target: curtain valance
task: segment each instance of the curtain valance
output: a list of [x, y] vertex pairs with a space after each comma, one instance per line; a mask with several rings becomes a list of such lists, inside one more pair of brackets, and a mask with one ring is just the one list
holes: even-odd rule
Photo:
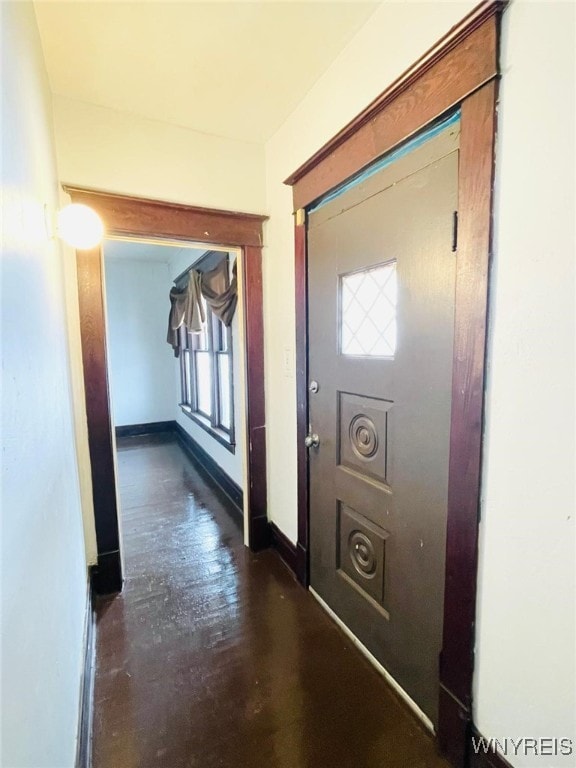
[[236, 263], [234, 263], [232, 281], [229, 277], [228, 260], [226, 256], [215, 268], [204, 272], [192, 269], [187, 272], [187, 281], [182, 287], [174, 286], [169, 293], [171, 307], [169, 316], [167, 341], [173, 348], [175, 356], [179, 356], [178, 330], [183, 325], [191, 332], [201, 332], [205, 316], [201, 298], [204, 297], [206, 303], [211, 310], [228, 328], [231, 324], [237, 304], [237, 278]]

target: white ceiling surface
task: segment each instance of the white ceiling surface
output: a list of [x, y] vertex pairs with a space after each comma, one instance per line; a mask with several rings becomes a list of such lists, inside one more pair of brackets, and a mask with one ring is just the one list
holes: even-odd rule
[[189, 257], [191, 265], [207, 252], [205, 248], [198, 248], [184, 247], [130, 240], [123, 240], [105, 239], [103, 247], [105, 259], [140, 260], [168, 263], [186, 253]]
[[220, 136], [251, 142], [265, 142], [278, 128], [380, 3], [360, 2], [196, 2], [189, 0], [178, 2], [137, 2], [37, 0], [35, 7], [52, 91], [59, 95]]

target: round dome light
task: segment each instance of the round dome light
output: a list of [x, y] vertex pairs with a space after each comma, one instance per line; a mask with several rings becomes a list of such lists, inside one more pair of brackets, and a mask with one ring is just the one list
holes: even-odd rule
[[93, 209], [85, 205], [75, 203], [67, 206], [58, 213], [58, 235], [71, 246], [80, 250], [95, 248], [102, 240], [104, 233], [104, 227], [100, 218]]

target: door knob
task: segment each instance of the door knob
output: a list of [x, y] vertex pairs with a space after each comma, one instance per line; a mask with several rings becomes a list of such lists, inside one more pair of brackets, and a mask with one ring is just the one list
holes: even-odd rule
[[305, 445], [307, 448], [318, 447], [320, 443], [320, 440], [318, 435], [314, 433], [310, 433], [305, 438]]

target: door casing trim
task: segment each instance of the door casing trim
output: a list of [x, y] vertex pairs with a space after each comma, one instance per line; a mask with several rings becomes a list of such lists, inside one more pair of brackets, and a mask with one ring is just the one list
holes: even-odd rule
[[298, 504], [297, 577], [306, 586], [309, 580], [309, 465], [304, 441], [308, 428], [308, 362], [307, 207], [451, 110], [461, 109], [460, 161], [458, 185], [458, 238], [453, 365], [443, 639], [440, 661], [440, 692], [438, 734], [439, 746], [455, 766], [467, 765], [472, 731], [472, 688], [483, 423], [486, 339], [488, 311], [488, 273], [491, 259], [493, 187], [501, 15], [507, 3], [494, 0], [480, 4], [373, 102], [284, 182], [292, 186], [295, 215], [295, 270]]
[[[196, 207], [118, 194], [64, 184], [63, 189], [70, 195], [72, 202], [88, 205], [103, 219], [106, 235], [194, 242], [241, 248], [242, 281], [244, 301], [244, 326], [246, 365], [246, 430], [248, 518], [248, 539], [250, 548], [255, 551], [269, 546], [269, 532], [267, 519], [266, 426], [265, 418], [262, 271], [263, 226], [266, 216]], [[98, 573], [94, 583], [98, 592], [107, 593], [119, 591], [122, 585], [122, 570], [111, 412], [109, 394], [103, 285], [102, 247], [76, 252], [81, 344], [98, 556]]]

